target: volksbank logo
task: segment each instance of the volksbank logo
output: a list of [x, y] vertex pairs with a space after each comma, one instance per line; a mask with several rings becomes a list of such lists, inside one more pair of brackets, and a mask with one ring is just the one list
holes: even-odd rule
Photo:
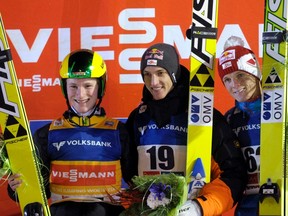
[[53, 146], [57, 148], [57, 150], [58, 152], [63, 145], [64, 147], [65, 141], [62, 141], [58, 143], [57, 142], [52, 144]]
[[243, 125], [245, 126], [238, 127], [234, 129], [233, 130], [237, 137], [238, 135], [241, 131], [259, 130], [260, 128], [260, 124], [249, 124], [247, 125]]
[[195, 92], [192, 94], [190, 94], [191, 99], [190, 114], [190, 125], [191, 123], [193, 124], [210, 125], [212, 124], [213, 106], [213, 101], [212, 98], [214, 97], [209, 94], [205, 93], [195, 93]]
[[144, 133], [147, 128], [147, 126], [142, 126], [144, 127], [139, 127], [138, 130], [141, 134], [142, 135], [144, 135]]
[[59, 151], [60, 151], [61, 147], [63, 147], [66, 143], [69, 146], [76, 146], [87, 145], [92, 146], [107, 147], [112, 148], [111, 143], [111, 142], [100, 141], [90, 140], [68, 140], [70, 141], [65, 141], [55, 142], [51, 144], [58, 149], [56, 150]]
[[142, 127], [138, 127], [138, 131], [142, 134], [140, 135], [144, 135], [144, 134], [147, 129], [152, 130], [159, 130], [157, 129], [168, 130], [182, 132], [187, 133], [187, 129], [188, 128], [177, 125], [171, 124], [167, 124], [164, 126], [160, 128], [155, 124], [150, 124]]

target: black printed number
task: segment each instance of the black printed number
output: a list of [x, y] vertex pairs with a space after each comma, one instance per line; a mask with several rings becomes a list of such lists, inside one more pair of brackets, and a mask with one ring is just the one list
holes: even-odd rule
[[257, 170], [258, 169], [257, 167], [257, 163], [255, 157], [255, 156], [259, 156], [260, 154], [260, 148], [259, 146], [256, 150], [252, 148], [246, 148], [244, 152], [244, 156], [246, 159], [248, 166], [248, 172], [253, 172]]
[[170, 170], [174, 168], [175, 164], [174, 157], [174, 153], [172, 148], [168, 146], [162, 146], [158, 148], [158, 152], [157, 153], [157, 148], [154, 146], [147, 150], [147, 153], [151, 154], [150, 155], [150, 159], [151, 169], [157, 169], [157, 163], [158, 163], [159, 168], [163, 170]]

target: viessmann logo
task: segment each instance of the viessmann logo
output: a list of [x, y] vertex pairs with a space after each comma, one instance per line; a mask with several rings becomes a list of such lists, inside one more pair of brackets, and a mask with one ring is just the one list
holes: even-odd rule
[[102, 171], [96, 172], [90, 171], [92, 172], [77, 170], [79, 169], [72, 169], [68, 171], [57, 171], [53, 170], [52, 173], [52, 178], [64, 179], [68, 179], [70, 183], [71, 182], [79, 182], [79, 180], [90, 179], [96, 179], [100, 180], [101, 179], [105, 179], [110, 178], [115, 179], [115, 171]]
[[63, 147], [66, 143], [69, 146], [76, 146], [87, 145], [92, 146], [107, 147], [112, 148], [111, 143], [111, 142], [98, 141], [92, 140], [68, 140], [70, 141], [65, 141], [55, 142], [51, 144], [56, 148], [57, 148], [57, 151], [60, 151], [61, 147]]
[[121, 173], [119, 176], [115, 171], [120, 169], [120, 164], [117, 164], [117, 162], [83, 161], [74, 162], [64, 161], [52, 162], [51, 173], [50, 177], [52, 183], [58, 185], [62, 185], [63, 181], [65, 182], [67, 186], [85, 186], [83, 185], [89, 186], [89, 185], [94, 187], [102, 185], [108, 185], [110, 186], [115, 184], [121, 177]]
[[41, 91], [43, 87], [60, 86], [60, 80], [59, 78], [43, 77], [39, 74], [36, 74], [31, 77], [32, 78], [18, 79], [19, 87], [32, 88], [32, 92], [39, 92]]

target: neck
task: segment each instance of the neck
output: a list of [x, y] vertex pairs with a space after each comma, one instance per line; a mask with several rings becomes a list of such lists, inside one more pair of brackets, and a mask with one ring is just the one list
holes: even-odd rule
[[258, 98], [250, 102], [246, 101], [247, 102], [236, 102], [236, 106], [241, 110], [247, 113], [256, 113], [261, 111], [261, 97], [258, 97]]
[[94, 112], [96, 108], [96, 106], [93, 107], [93, 108], [86, 112], [85, 113], [81, 113], [76, 110], [72, 105], [71, 108], [75, 114], [77, 114], [79, 116], [85, 117], [89, 116], [94, 113]]

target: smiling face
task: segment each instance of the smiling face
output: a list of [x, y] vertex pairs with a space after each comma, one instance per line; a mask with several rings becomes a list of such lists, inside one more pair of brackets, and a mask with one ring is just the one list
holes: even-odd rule
[[156, 66], [148, 66], [144, 69], [143, 73], [143, 77], [144, 81], [146, 87], [152, 95], [154, 100], [159, 100], [165, 98], [168, 93], [172, 90], [173, 86], [172, 80], [171, 79], [168, 73], [164, 68]]
[[261, 94], [261, 89], [260, 80], [254, 76], [248, 73], [241, 71], [236, 71], [231, 73], [224, 76], [222, 80], [225, 86], [229, 93], [233, 98], [239, 102], [243, 102], [252, 101], [258, 98]]
[[70, 106], [74, 108], [79, 114], [84, 114], [86, 113], [95, 107], [98, 96], [98, 87], [99, 87], [97, 79], [93, 79], [89, 78], [85, 79], [76, 79], [70, 78], [66, 80], [67, 86], [67, 93], [68, 99]]

